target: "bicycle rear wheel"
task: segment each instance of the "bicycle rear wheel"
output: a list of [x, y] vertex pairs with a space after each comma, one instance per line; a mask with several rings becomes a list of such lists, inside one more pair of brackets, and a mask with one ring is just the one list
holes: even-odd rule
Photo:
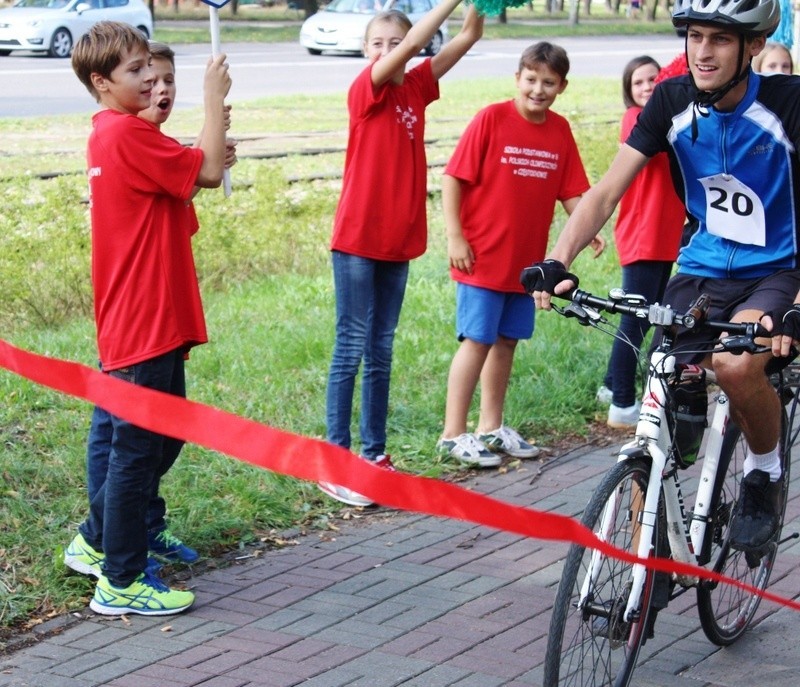
[[[626, 687], [630, 682], [640, 648], [646, 638], [655, 574], [648, 569], [641, 597], [641, 606], [634, 620], [626, 621], [623, 617], [632, 584], [632, 564], [607, 557], [585, 547], [573, 545], [569, 551], [557, 592], [551, 619], [544, 671], [544, 687], [595, 687], [602, 686]], [[630, 459], [616, 464], [596, 489], [583, 515], [582, 523], [611, 544], [624, 550], [635, 552], [640, 531], [638, 515], [642, 508], [650, 473], [649, 463], [642, 459]], [[664, 535], [660, 516], [655, 529], [654, 546]], [[605, 515], [609, 516], [605, 532], [600, 532]], [[586, 599], [581, 591], [586, 586]], [[593, 580], [589, 581], [590, 567]]]
[[[784, 449], [786, 432], [786, 414], [782, 412], [781, 451], [783, 459], [783, 510], [780, 515], [778, 531], [767, 552], [761, 557], [732, 549], [728, 542], [728, 529], [739, 491], [743, 463], [747, 453], [747, 443], [739, 427], [730, 421], [724, 437], [712, 500], [712, 509], [705, 536], [704, 559], [711, 562], [715, 571], [761, 590], [766, 589], [777, 553], [777, 545], [782, 527], [789, 479], [790, 463]], [[704, 632], [710, 641], [719, 646], [727, 646], [737, 640], [748, 628], [760, 604], [761, 597], [734, 586], [702, 579], [697, 589], [698, 613]]]

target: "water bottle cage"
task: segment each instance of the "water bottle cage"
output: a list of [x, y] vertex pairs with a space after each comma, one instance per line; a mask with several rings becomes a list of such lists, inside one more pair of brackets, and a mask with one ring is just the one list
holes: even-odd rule
[[704, 369], [695, 365], [678, 365], [669, 383], [669, 387], [671, 403], [668, 418], [673, 438], [673, 457], [677, 465], [682, 468], [690, 467], [696, 461], [704, 432], [707, 425], [707, 417], [708, 401]]

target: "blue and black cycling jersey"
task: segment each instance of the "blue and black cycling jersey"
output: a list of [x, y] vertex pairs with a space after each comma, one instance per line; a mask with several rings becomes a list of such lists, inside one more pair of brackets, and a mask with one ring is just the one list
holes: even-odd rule
[[798, 158], [800, 143], [800, 77], [775, 74], [767, 77], [751, 72], [745, 96], [732, 112], [719, 112], [713, 108], [696, 113], [697, 139], [692, 141], [693, 100], [696, 91], [688, 76], [668, 79], [657, 86], [626, 143], [649, 157], [663, 151], [668, 152], [675, 189], [684, 202], [689, 216], [697, 221], [698, 229], [681, 251], [677, 261], [680, 273], [715, 278], [748, 279], [762, 277], [781, 269], [797, 269], [800, 238], [800, 165]]

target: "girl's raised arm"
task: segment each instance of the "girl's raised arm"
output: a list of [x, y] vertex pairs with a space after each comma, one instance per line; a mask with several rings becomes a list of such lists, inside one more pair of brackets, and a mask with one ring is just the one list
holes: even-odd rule
[[440, 26], [460, 3], [462, 0], [440, 0], [442, 1], [412, 26], [399, 45], [383, 56], [373, 65], [371, 75], [373, 85], [378, 86], [383, 84], [404, 71], [408, 61], [419, 54], [428, 44]]
[[454, 38], [447, 42], [440, 52], [432, 58], [431, 65], [434, 77], [438, 80], [456, 64], [483, 35], [484, 16], [478, 14], [473, 4], [465, 14], [461, 30]]

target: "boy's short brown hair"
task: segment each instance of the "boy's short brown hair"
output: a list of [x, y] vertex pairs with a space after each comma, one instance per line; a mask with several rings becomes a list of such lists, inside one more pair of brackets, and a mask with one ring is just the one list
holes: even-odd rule
[[75, 73], [93, 97], [99, 102], [99, 95], [92, 84], [91, 75], [95, 72], [108, 79], [112, 72], [120, 63], [124, 52], [135, 52], [138, 48], [149, 55], [148, 41], [142, 32], [136, 28], [124, 23], [112, 21], [100, 21], [77, 41], [72, 52], [71, 64]]
[[570, 65], [569, 59], [565, 50], [559, 46], [550, 43], [545, 41], [541, 41], [530, 46], [523, 51], [519, 63], [518, 72], [521, 72], [524, 68], [533, 69], [538, 64], [544, 64], [560, 76], [562, 80], [565, 80], [569, 71]]
[[175, 53], [167, 44], [159, 41], [150, 40], [148, 42], [150, 54], [152, 58], [168, 60], [174, 68], [175, 64]]

